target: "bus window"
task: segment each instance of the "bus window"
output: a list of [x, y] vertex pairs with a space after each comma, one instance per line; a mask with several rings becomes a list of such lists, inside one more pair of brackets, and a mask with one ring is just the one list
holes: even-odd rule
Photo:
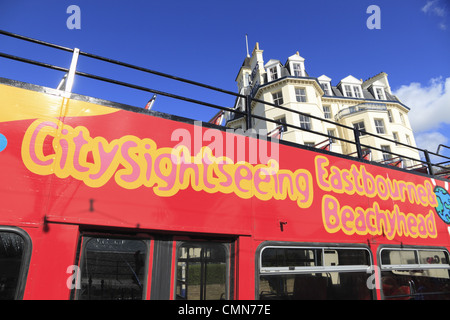
[[81, 277], [80, 275], [81, 288], [77, 291], [76, 298], [82, 300], [140, 300], [145, 298], [146, 289], [146, 271], [148, 267], [149, 241], [147, 240], [118, 238], [84, 237], [82, 255], [80, 261]]
[[373, 299], [373, 292], [367, 287], [367, 280], [370, 275], [367, 271], [372, 262], [369, 251], [363, 248], [331, 248], [309, 247], [281, 247], [269, 246], [262, 248], [260, 256], [259, 281], [258, 286], [259, 299], [296, 300], [307, 299], [311, 300], [342, 299]]
[[229, 299], [230, 292], [229, 283], [230, 257], [228, 244], [210, 242], [198, 243], [183, 242], [178, 246], [177, 253], [176, 293], [176, 300], [210, 300]]
[[450, 299], [450, 273], [449, 256], [447, 251], [443, 249], [428, 249], [406, 248], [401, 249], [383, 248], [380, 253], [381, 257], [381, 279], [383, 298], [391, 300], [409, 300]]
[[27, 252], [32, 248], [27, 248], [28, 243], [24, 239], [22, 236], [15, 232], [3, 231], [0, 230], [0, 300], [6, 300], [21, 299], [23, 294], [24, 284], [24, 279], [27, 266], [25, 266], [29, 259], [26, 252]]

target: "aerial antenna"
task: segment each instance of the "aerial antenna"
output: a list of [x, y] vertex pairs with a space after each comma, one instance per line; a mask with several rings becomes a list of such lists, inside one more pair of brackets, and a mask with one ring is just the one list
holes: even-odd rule
[[250, 57], [248, 47], [248, 36], [246, 33], [246, 45], [247, 57]]

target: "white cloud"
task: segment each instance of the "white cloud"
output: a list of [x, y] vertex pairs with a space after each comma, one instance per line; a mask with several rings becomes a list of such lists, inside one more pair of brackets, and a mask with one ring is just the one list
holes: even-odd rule
[[448, 145], [448, 143], [449, 139], [445, 136], [439, 132], [435, 131], [431, 132], [420, 133], [415, 136], [416, 143], [418, 148], [425, 149], [434, 152], [436, 152], [439, 145], [441, 144]]
[[438, 0], [433, 0], [435, 1], [427, 1], [427, 2], [424, 7], [423, 6], [421, 10], [425, 13], [426, 13], [430, 10], [431, 6]]
[[[403, 103], [411, 109], [408, 115], [418, 148], [424, 149], [435, 152], [440, 144], [448, 145], [450, 141], [450, 133], [448, 129], [450, 126], [450, 77], [444, 79], [440, 77], [429, 80], [428, 85], [424, 86], [419, 83], [412, 83], [408, 85], [404, 85], [393, 92], [400, 100]], [[438, 158], [432, 157], [432, 161], [437, 162], [443, 161], [442, 158]], [[443, 150], [445, 154], [448, 151]]]
[[[425, 14], [434, 15], [441, 18], [445, 17], [447, 14], [447, 10], [444, 3], [440, 3], [443, 1], [439, 0], [434, 0], [430, 1], [426, 1], [428, 2], [421, 8], [421, 11], [425, 13]], [[445, 30], [447, 29], [447, 25], [442, 22], [438, 25], [441, 30]]]
[[439, 1], [438, 0], [435, 0], [431, 1], [427, 1], [427, 3], [425, 5], [421, 10], [425, 13], [431, 13], [436, 15], [440, 17], [442, 17], [446, 15], [446, 11], [445, 8], [439, 5]]
[[442, 77], [431, 79], [428, 86], [423, 86], [419, 83], [412, 83], [408, 85], [404, 85], [393, 92], [403, 103], [411, 109], [408, 115], [413, 130], [416, 134], [432, 130], [437, 130], [441, 124], [450, 124], [450, 76], [444, 80]]

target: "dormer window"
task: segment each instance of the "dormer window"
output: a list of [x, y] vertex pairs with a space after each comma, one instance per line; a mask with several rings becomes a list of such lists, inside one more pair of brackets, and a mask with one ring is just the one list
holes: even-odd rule
[[278, 79], [278, 70], [277, 66], [276, 66], [269, 68], [270, 77], [270, 81], [272, 81]]
[[386, 100], [383, 88], [375, 88], [376, 99], [381, 100]]
[[330, 84], [328, 83], [321, 83], [321, 86], [324, 92], [324, 95], [330, 96], [331, 94]]
[[357, 79], [351, 75], [347, 77], [343, 79], [342, 79], [338, 86], [344, 95], [346, 97], [359, 98], [363, 98], [363, 92], [361, 86], [362, 81]]
[[293, 70], [293, 75], [296, 77], [301, 77], [303, 76], [302, 72], [301, 65], [300, 63], [294, 63], [292, 64]]
[[346, 97], [353, 97], [352, 89], [350, 85], [344, 85], [344, 92]]
[[387, 100], [389, 99], [387, 95], [387, 94], [391, 94], [389, 83], [387, 78], [387, 74], [383, 72], [380, 73], [374, 76], [363, 82], [362, 87], [363, 89], [367, 89], [372, 94], [374, 99], [381, 100]]
[[331, 96], [333, 95], [330, 82], [331, 82], [331, 79], [328, 77], [324, 75], [323, 75], [318, 78], [318, 80], [320, 85], [323, 91], [325, 96]]
[[278, 79], [281, 78], [281, 65], [279, 61], [279, 60], [272, 59], [264, 66], [267, 71], [267, 81], [273, 81]]
[[289, 57], [286, 63], [285, 62], [285, 66], [289, 71], [291, 76], [296, 77], [304, 77], [305, 75], [305, 67], [304, 63], [305, 59], [300, 56], [298, 52], [297, 53]]
[[362, 91], [359, 85], [344, 85], [344, 95], [347, 97], [351, 97], [362, 98]]
[[353, 86], [353, 90], [356, 98], [360, 98], [362, 97], [361, 88], [358, 86]]

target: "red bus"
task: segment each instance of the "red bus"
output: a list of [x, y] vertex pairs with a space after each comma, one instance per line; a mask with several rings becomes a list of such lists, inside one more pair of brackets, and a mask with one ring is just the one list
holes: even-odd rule
[[[262, 300], [329, 299], [445, 299], [450, 297], [450, 203], [448, 180], [428, 173], [415, 172], [319, 149], [227, 131], [224, 127], [160, 113], [27, 83], [1, 78], [0, 83], [0, 299], [100, 299], [213, 300], [252, 299]], [[48, 67], [35, 61], [14, 57], [18, 60]], [[77, 71], [78, 76], [90, 76]]]

